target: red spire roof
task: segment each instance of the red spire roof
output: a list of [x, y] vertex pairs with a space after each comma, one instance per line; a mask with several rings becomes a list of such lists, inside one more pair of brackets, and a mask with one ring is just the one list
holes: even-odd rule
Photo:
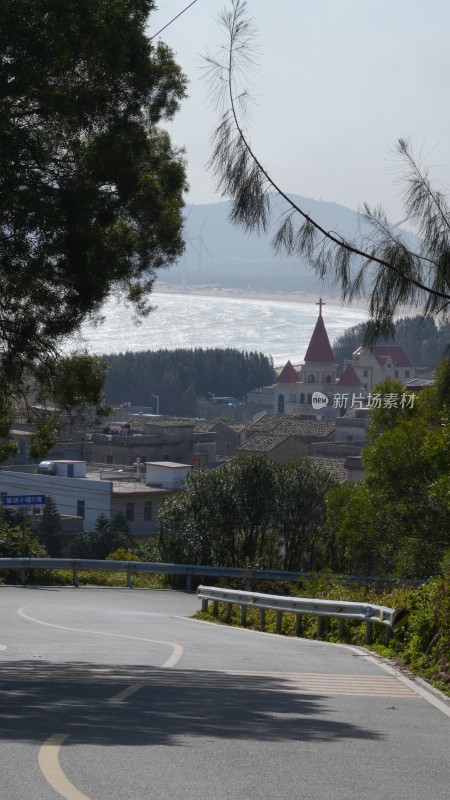
[[332, 364], [336, 363], [334, 357], [326, 330], [322, 316], [322, 305], [324, 304], [321, 298], [318, 304], [320, 308], [318, 319], [305, 355], [305, 362], [314, 362]]
[[342, 375], [337, 382], [338, 385], [348, 387], [362, 387], [363, 385], [358, 375], [352, 365], [349, 363], [346, 367]]
[[299, 382], [299, 376], [297, 372], [293, 366], [289, 359], [277, 379], [277, 383], [295, 383]]

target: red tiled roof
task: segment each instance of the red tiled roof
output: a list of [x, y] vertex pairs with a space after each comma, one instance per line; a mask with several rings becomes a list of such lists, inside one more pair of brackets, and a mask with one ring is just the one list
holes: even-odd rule
[[331, 364], [332, 363], [336, 363], [334, 357], [326, 330], [322, 316], [320, 313], [305, 356], [305, 362], [315, 362]]
[[295, 383], [299, 382], [299, 376], [297, 372], [290, 361], [289, 359], [288, 361], [283, 369], [277, 379], [277, 383]]
[[350, 387], [362, 387], [363, 385], [355, 370], [349, 362], [344, 371], [342, 376], [338, 379], [337, 384], [341, 386]]
[[394, 367], [413, 367], [413, 365], [408, 358], [403, 349], [400, 345], [375, 345], [372, 349], [373, 353], [383, 367], [388, 357], [390, 357]]

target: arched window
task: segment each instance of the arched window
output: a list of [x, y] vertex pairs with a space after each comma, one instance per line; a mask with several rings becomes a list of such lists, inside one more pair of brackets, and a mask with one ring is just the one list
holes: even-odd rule
[[307, 396], [307, 404], [309, 404], [309, 406], [312, 402], [312, 396], [313, 395], [309, 394]]
[[327, 376], [326, 374], [326, 378], [325, 381], [327, 384], [332, 382], [332, 376], [328, 374]]
[[300, 404], [304, 404], [305, 402], [305, 397], [304, 393], [301, 393], [300, 396]]
[[311, 375], [308, 375], [308, 382], [311, 383], [315, 383], [315, 376], [313, 374], [309, 374]]
[[285, 404], [285, 399], [283, 394], [279, 394], [278, 397], [278, 413], [280, 414], [284, 414]]

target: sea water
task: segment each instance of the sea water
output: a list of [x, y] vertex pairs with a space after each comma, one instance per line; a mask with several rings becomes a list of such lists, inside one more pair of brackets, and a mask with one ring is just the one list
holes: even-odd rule
[[[235, 348], [241, 351], [258, 351], [272, 357], [275, 366], [284, 365], [288, 359], [298, 365], [303, 359], [320, 311], [316, 302], [291, 301], [240, 296], [221, 296], [218, 289], [218, 294], [210, 295], [187, 292], [155, 292], [152, 300], [155, 310], [138, 325], [134, 322], [132, 310], [112, 298], [103, 309], [104, 322], [97, 326], [85, 325], [79, 338], [70, 342], [71, 347], [85, 347], [92, 354], [108, 354], [132, 351], [185, 348]], [[366, 320], [368, 314], [362, 309], [330, 303], [324, 306], [322, 314], [331, 344], [345, 330]]]

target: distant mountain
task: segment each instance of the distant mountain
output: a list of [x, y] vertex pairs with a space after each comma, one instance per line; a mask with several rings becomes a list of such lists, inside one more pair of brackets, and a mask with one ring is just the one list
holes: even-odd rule
[[[221, 202], [212, 204], [187, 206], [185, 210], [185, 230], [186, 252], [180, 261], [168, 270], [160, 273], [160, 280], [168, 283], [193, 285], [212, 284], [228, 288], [247, 288], [264, 291], [297, 291], [314, 292], [321, 288], [332, 294], [337, 294], [337, 290], [320, 282], [304, 260], [290, 259], [283, 255], [277, 257], [271, 247], [272, 232], [261, 236], [248, 234], [228, 220], [231, 202]], [[368, 229], [366, 224], [357, 212], [338, 204], [291, 195], [292, 199], [328, 230], [340, 233], [347, 237], [359, 237], [367, 233]]]

